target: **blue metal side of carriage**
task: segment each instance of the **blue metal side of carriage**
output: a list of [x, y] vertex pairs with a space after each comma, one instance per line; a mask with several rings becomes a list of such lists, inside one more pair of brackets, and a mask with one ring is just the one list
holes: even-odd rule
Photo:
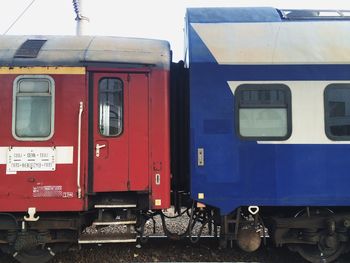
[[[259, 205], [286, 206], [313, 205], [317, 206], [342, 205], [350, 205], [350, 145], [340, 144], [259, 144], [254, 141], [246, 141], [240, 140], [235, 131], [234, 106], [234, 97], [227, 84], [228, 80], [244, 81], [281, 80], [350, 80], [350, 65], [346, 64], [336, 65], [332, 64], [306, 65], [219, 65], [205, 44], [190, 24], [195, 23], [228, 23], [283, 22], [278, 10], [271, 8], [221, 8], [209, 9], [201, 8], [187, 10], [188, 63], [190, 75], [190, 137], [191, 175], [191, 192], [194, 199], [221, 209], [222, 214], [226, 214], [243, 205]], [[198, 148], [204, 148], [204, 166], [198, 166]]]

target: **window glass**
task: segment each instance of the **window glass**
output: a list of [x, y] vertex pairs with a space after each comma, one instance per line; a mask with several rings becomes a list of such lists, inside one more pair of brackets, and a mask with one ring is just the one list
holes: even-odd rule
[[19, 89], [19, 92], [23, 93], [25, 92], [40, 93], [44, 92], [48, 93], [50, 88], [50, 82], [44, 79], [35, 79], [35, 81], [31, 80], [26, 80], [24, 79], [18, 82]]
[[264, 137], [268, 136], [277, 137], [282, 137], [286, 136], [287, 132], [287, 109], [277, 109], [255, 108], [244, 108], [239, 110], [240, 130], [240, 134], [245, 137]]
[[102, 135], [107, 136], [117, 136], [122, 133], [123, 125], [123, 83], [120, 79], [114, 78], [105, 78], [99, 81], [99, 130]]
[[238, 87], [235, 93], [236, 102], [236, 122], [238, 134], [242, 137], [247, 139], [251, 139], [272, 140], [270, 139], [282, 140], [286, 139], [290, 136], [291, 130], [291, 104], [290, 91], [287, 86], [279, 84], [243, 84]]
[[325, 90], [325, 128], [327, 136], [331, 139], [336, 140], [350, 140], [350, 84], [330, 84]]
[[18, 140], [35, 139], [47, 139], [53, 134], [53, 95], [54, 88], [52, 79], [44, 76], [28, 77], [23, 76], [16, 79], [14, 85], [14, 119], [13, 126], [14, 135]]

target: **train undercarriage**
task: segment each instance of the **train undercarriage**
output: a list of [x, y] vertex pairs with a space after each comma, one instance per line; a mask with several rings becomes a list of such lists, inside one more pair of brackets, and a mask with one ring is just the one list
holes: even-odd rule
[[88, 216], [70, 213], [63, 214], [59, 213], [46, 214], [40, 215], [40, 220], [36, 221], [27, 221], [23, 220], [25, 214], [19, 213], [12, 214], [6, 213], [0, 213], [0, 248], [2, 252], [12, 255], [17, 261], [30, 263], [33, 262], [47, 262], [58, 252], [68, 249], [69, 245], [77, 241], [79, 231], [84, 224], [88, 217]]
[[[348, 250], [349, 244], [350, 213], [346, 208], [306, 207], [280, 208], [262, 207], [255, 210], [250, 207], [240, 207], [232, 214], [225, 216], [220, 216], [219, 210], [209, 207], [202, 207], [193, 202], [190, 206], [183, 208], [176, 214], [172, 216], [163, 211], [155, 211], [141, 210], [135, 207], [111, 207], [96, 207], [89, 212], [81, 213], [48, 213], [40, 214], [40, 221], [29, 221], [23, 220], [26, 214], [18, 213], [0, 213], [0, 245], [1, 251], [11, 255], [20, 262], [47, 262], [59, 252], [63, 252], [73, 245], [111, 243], [137, 242], [142, 243], [148, 241], [148, 236], [145, 232], [146, 222], [151, 220], [155, 229], [155, 217], [159, 216], [164, 235], [171, 239], [181, 239], [190, 238], [192, 243], [199, 242], [204, 228], [214, 238], [218, 239], [218, 244], [224, 248], [229, 247], [235, 244], [241, 249], [247, 252], [252, 252], [258, 249], [262, 243], [273, 243], [276, 247], [286, 246], [292, 251], [299, 253], [302, 257], [312, 263], [325, 262], [332, 262]], [[112, 225], [124, 226], [122, 231], [111, 235], [89, 234], [85, 230], [89, 225], [98, 228]], [[174, 218], [185, 215], [188, 217], [188, 224], [182, 233], [173, 233], [167, 228], [167, 223]]]
[[241, 207], [234, 214], [224, 217], [221, 225], [224, 226], [221, 237], [221, 245], [224, 246], [230, 241], [236, 241], [238, 246], [244, 251], [251, 252], [257, 250], [262, 242], [266, 243], [268, 238], [276, 247], [286, 246], [292, 251], [299, 253], [301, 257], [312, 263], [327, 262], [332, 262], [342, 254], [348, 251], [349, 243], [350, 212], [347, 208], [337, 207], [286, 207], [282, 208], [270, 207], [264, 207], [257, 211], [251, 211], [249, 207]]

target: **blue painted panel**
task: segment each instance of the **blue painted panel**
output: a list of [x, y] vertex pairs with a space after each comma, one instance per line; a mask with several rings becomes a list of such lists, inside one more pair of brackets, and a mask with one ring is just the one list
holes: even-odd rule
[[[193, 199], [197, 199], [199, 193], [204, 193], [205, 198], [202, 202], [215, 206], [221, 209], [222, 214], [229, 213], [239, 206], [246, 205], [289, 205], [293, 206], [312, 205], [320, 206], [327, 205], [350, 205], [350, 145], [327, 144], [323, 145], [311, 144], [260, 144], [250, 141], [241, 141], [235, 133], [234, 122], [234, 97], [226, 81], [282, 81], [350, 80], [350, 64], [332, 65], [333, 64], [307, 65], [218, 65], [208, 49], [193, 29], [188, 24], [189, 36], [190, 104], [190, 114], [191, 132], [190, 136], [191, 164], [191, 191]], [[239, 9], [188, 9], [188, 15], [189, 23], [244, 22], [277, 22], [281, 20], [277, 11], [273, 8]], [[205, 165], [200, 168], [197, 164], [197, 148], [205, 148]]]
[[327, 80], [350, 80], [350, 64], [338, 65], [331, 64], [313, 65], [219, 65], [215, 63], [198, 63], [192, 62], [190, 69], [190, 78], [192, 79], [205, 77], [209, 74], [218, 81], [226, 82], [227, 81], [266, 81], [271, 80], [275, 81], [298, 80], [318, 80], [322, 81]]
[[[220, 208], [223, 214], [230, 212], [240, 205], [350, 205], [350, 192], [347, 187], [350, 183], [350, 145], [294, 145], [260, 144], [253, 142], [239, 140], [234, 130], [234, 100], [233, 95], [227, 83], [228, 80], [258, 80], [264, 75], [263, 80], [329, 80], [350, 80], [350, 65], [301, 65], [279, 66], [220, 66], [216, 64], [202, 63], [192, 63], [190, 71], [191, 161], [191, 192], [195, 200], [200, 192], [205, 194], [204, 202]], [[205, 148], [205, 167], [197, 167], [197, 148]], [[260, 78], [255, 77], [255, 72], [260, 72]], [[213, 74], [205, 74], [201, 72], [210, 72]]]
[[[236, 170], [227, 162], [224, 170], [226, 177], [218, 177], [209, 171], [211, 165], [215, 166], [215, 160], [207, 161], [208, 167], [203, 168], [203, 174], [192, 173], [192, 189], [193, 197], [196, 198], [196, 193], [206, 193], [204, 202], [220, 208], [224, 214], [229, 212], [242, 205], [257, 205], [261, 206], [268, 205], [290, 205], [294, 206], [311, 205], [350, 205], [350, 194], [348, 187], [350, 180], [349, 176], [350, 166], [350, 146], [346, 145], [262, 145], [250, 143], [242, 143], [239, 147], [238, 155], [239, 165]], [[230, 156], [232, 161], [238, 156]], [[235, 181], [230, 179], [235, 173]], [[203, 181], [202, 174], [206, 175]], [[336, 162], [334, 156], [337, 156]]]

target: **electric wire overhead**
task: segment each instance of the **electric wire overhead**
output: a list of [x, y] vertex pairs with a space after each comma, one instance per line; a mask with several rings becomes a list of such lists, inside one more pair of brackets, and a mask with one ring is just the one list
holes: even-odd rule
[[37, 0], [32, 0], [32, 1], [22, 12], [14, 21], [3, 34], [4, 35], [6, 35], [11, 29], [28, 10], [34, 3]]

